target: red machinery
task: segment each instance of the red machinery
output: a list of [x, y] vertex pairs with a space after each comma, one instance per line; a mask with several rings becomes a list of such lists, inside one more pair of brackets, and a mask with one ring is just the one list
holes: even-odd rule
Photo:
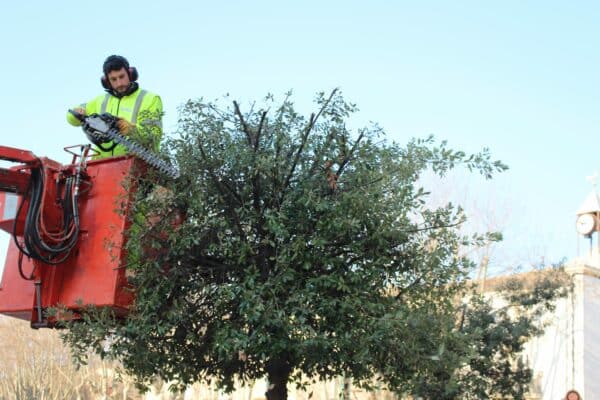
[[15, 236], [9, 245], [0, 286], [0, 313], [31, 321], [33, 327], [53, 326], [56, 321], [45, 316], [44, 311], [49, 307], [65, 307], [75, 312], [85, 304], [110, 307], [120, 313], [125, 313], [134, 296], [127, 288], [124, 245], [132, 193], [124, 188], [132, 186], [127, 181], [134, 167], [135, 157], [117, 157], [87, 161], [87, 153], [75, 158], [73, 164], [64, 166], [46, 158], [38, 158], [27, 151], [0, 146], [0, 159], [24, 163], [10, 169], [0, 169], [0, 221], [0, 228]]
[[[66, 308], [77, 317], [78, 310], [87, 305], [110, 308], [119, 314], [125, 314], [133, 299], [132, 289], [128, 287], [125, 245], [131, 205], [136, 188], [134, 177], [138, 163], [134, 156], [113, 157], [95, 160], [89, 157], [90, 145], [65, 148], [73, 157], [71, 165], [62, 165], [50, 159], [37, 157], [29, 151], [0, 146], [0, 159], [21, 164], [8, 169], [0, 168], [0, 228], [10, 233], [12, 237], [8, 250], [0, 285], [0, 313], [22, 319], [29, 319], [33, 328], [56, 326], [56, 317], [48, 317], [46, 310], [51, 307]], [[92, 140], [97, 139], [99, 134], [110, 134], [108, 138], [126, 146], [130, 151], [157, 168], [174, 176], [179, 173], [156, 157], [146, 152], [119, 135], [104, 116], [82, 117], [85, 131]], [[74, 153], [73, 148], [79, 148], [80, 154]]]

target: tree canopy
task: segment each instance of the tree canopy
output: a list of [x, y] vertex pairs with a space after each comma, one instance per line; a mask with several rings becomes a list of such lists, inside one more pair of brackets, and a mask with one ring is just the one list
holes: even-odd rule
[[[213, 380], [226, 389], [232, 389], [236, 379], [245, 382], [264, 377], [269, 381], [268, 399], [286, 399], [286, 383], [349, 376], [355, 384], [368, 386], [378, 381], [394, 391], [430, 398], [485, 398], [496, 393], [517, 395], [523, 391], [527, 368], [506, 357], [496, 366], [496, 356], [519, 349], [500, 342], [492, 346], [485, 336], [493, 326], [506, 322], [512, 328], [519, 322], [508, 315], [494, 315], [477, 295], [469, 306], [464, 306], [465, 279], [473, 268], [473, 261], [459, 255], [458, 247], [498, 238], [495, 234], [462, 236], [460, 227], [465, 218], [461, 207], [451, 204], [433, 209], [426, 204], [430, 193], [419, 185], [419, 176], [429, 170], [441, 175], [459, 166], [489, 177], [507, 168], [501, 161], [493, 161], [487, 150], [469, 155], [431, 137], [408, 140], [404, 146], [387, 140], [383, 129], [375, 124], [356, 130], [348, 128], [348, 120], [358, 109], [335, 91], [316, 95], [317, 111], [306, 118], [296, 111], [290, 94], [280, 104], [271, 96], [246, 110], [236, 102], [229, 104], [192, 99], [181, 108], [177, 135], [168, 141], [162, 152], [178, 164], [182, 176], [176, 181], [147, 176], [153, 185], [158, 178], [163, 188], [137, 200], [134, 222], [140, 232], [129, 239], [128, 252], [140, 255], [129, 267], [136, 300], [126, 320], [101, 310], [88, 310], [81, 322], [70, 325], [65, 337], [79, 356], [90, 346], [105, 356], [117, 357], [142, 383], [158, 376], [183, 386], [201, 380]], [[509, 380], [524, 372], [524, 377], [499, 388], [482, 370], [493, 371], [491, 363]], [[514, 334], [518, 343], [535, 333], [530, 324]], [[540, 297], [532, 305], [546, 304]]]

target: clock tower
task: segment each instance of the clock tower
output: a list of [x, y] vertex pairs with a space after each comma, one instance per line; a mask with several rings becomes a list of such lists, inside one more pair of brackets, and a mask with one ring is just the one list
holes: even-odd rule
[[[585, 238], [589, 239], [590, 246], [589, 249], [589, 256], [593, 255], [593, 249], [592, 242], [594, 234], [599, 235], [597, 234], [600, 230], [600, 198], [597, 192], [596, 187], [598, 179], [598, 175], [597, 173], [593, 176], [587, 178], [593, 184], [593, 189], [576, 212], [576, 229], [579, 234]], [[600, 240], [597, 236], [596, 240], [598, 245], [598, 253], [600, 253]]]

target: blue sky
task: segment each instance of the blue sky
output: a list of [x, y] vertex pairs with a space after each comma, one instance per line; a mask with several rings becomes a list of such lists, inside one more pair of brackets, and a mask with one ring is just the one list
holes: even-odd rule
[[[64, 115], [68, 107], [90, 99], [103, 92], [99, 82], [102, 61], [109, 54], [123, 54], [139, 69], [141, 86], [161, 95], [165, 106], [165, 130], [175, 131], [178, 107], [190, 98], [216, 99], [227, 93], [244, 103], [260, 99], [268, 92], [280, 95], [292, 88], [300, 109], [308, 114], [313, 93], [338, 87], [361, 108], [355, 123], [378, 122], [392, 139], [402, 143], [431, 134], [457, 148], [472, 152], [488, 146], [495, 157], [510, 165], [510, 170], [490, 182], [458, 173], [435, 185], [438, 196], [464, 201], [487, 226], [504, 231], [505, 242], [494, 249], [492, 264], [498, 271], [533, 262], [552, 262], [577, 256], [577, 236], [574, 228], [575, 212], [593, 187], [584, 178], [599, 170], [600, 89], [600, 2], [511, 1], [493, 2], [471, 1], [352, 1], [254, 2], [230, 1], [214, 2], [173, 0], [168, 2], [12, 2], [2, 6], [0, 22], [2, 134], [0, 144], [26, 149], [64, 163], [70, 159], [61, 148], [84, 141], [81, 131], [66, 124]], [[0, 249], [7, 244], [5, 236], [0, 239]]]

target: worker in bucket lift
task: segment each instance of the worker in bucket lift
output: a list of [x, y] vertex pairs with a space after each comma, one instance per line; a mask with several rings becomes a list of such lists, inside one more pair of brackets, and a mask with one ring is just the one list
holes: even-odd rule
[[[131, 67], [125, 57], [117, 55], [110, 55], [104, 62], [101, 83], [107, 93], [101, 95], [86, 103], [73, 107], [74, 111], [82, 115], [101, 114], [108, 113], [118, 118], [116, 124], [121, 134], [132, 136], [145, 147], [157, 151], [162, 135], [162, 102], [159, 96], [146, 90], [142, 90], [137, 83], [138, 73], [135, 67]], [[110, 142], [101, 144], [104, 149], [97, 147], [96, 149], [99, 153], [99, 158], [123, 155], [127, 153], [125, 147], [119, 144]], [[67, 121], [74, 126], [80, 126], [81, 122], [71, 112], [67, 112]]]

